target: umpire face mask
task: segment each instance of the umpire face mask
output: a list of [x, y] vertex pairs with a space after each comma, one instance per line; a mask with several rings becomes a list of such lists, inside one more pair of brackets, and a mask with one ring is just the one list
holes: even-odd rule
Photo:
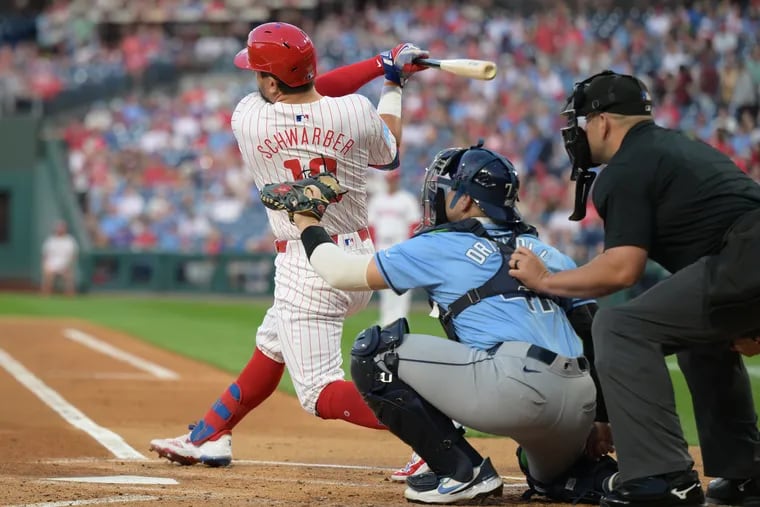
[[583, 127], [585, 126], [585, 116], [579, 117], [578, 113], [584, 105], [585, 101], [585, 95], [584, 90], [589, 80], [576, 84], [574, 88], [573, 94], [569, 97], [565, 108], [561, 114], [567, 118], [567, 126], [561, 129], [561, 133], [563, 140], [565, 149], [572, 164], [571, 180], [575, 181], [580, 173], [601, 164], [593, 161], [592, 155], [586, 132]]
[[[572, 164], [571, 181], [576, 181], [574, 209], [568, 220], [579, 221], [585, 218], [588, 196], [593, 182], [597, 174], [589, 170], [599, 165], [593, 161], [586, 130], [580, 125], [572, 97], [562, 114], [567, 117], [568, 124], [561, 131], [565, 149]], [[586, 117], [582, 117], [584, 126]], [[579, 85], [575, 85], [578, 91]], [[576, 91], [574, 95], [580, 93]]]
[[565, 108], [561, 114], [567, 118], [567, 126], [561, 129], [564, 146], [572, 165], [571, 180], [576, 182], [574, 210], [568, 220], [577, 221], [585, 219], [587, 202], [592, 183], [597, 175], [589, 170], [601, 164], [594, 162], [585, 127], [586, 115], [579, 116], [579, 112], [583, 110], [586, 100], [585, 92], [589, 83], [601, 73], [575, 84], [572, 94], [568, 98]]

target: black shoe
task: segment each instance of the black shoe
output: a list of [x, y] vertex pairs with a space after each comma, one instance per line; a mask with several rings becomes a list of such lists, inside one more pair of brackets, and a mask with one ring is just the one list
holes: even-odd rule
[[743, 479], [745, 480], [717, 478], [711, 481], [707, 488], [707, 502], [711, 504], [750, 507], [760, 507], [760, 479]]
[[685, 472], [679, 472], [636, 479], [619, 484], [617, 474], [611, 477], [605, 487], [605, 491], [610, 491], [600, 500], [600, 506], [605, 507], [640, 506], [653, 507], [668, 507], [705, 506], [705, 498], [697, 472], [692, 470]]

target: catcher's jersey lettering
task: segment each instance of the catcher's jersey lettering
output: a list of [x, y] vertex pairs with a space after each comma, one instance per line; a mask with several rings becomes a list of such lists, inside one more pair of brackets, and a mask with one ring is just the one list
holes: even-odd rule
[[269, 160], [282, 149], [289, 148], [300, 145], [311, 145], [329, 149], [342, 155], [347, 156], [356, 143], [354, 139], [348, 138], [341, 132], [336, 132], [330, 129], [324, 131], [318, 127], [310, 128], [303, 127], [299, 128], [292, 128], [285, 131], [277, 132], [270, 138], [265, 139], [262, 144], [259, 144], [256, 149]]
[[478, 264], [481, 265], [485, 262], [488, 257], [496, 252], [496, 250], [484, 241], [477, 241], [465, 253], [466, 257]]
[[534, 251], [535, 242], [531, 241], [530, 236], [523, 236], [516, 238], [516, 247], [525, 247], [531, 251], [539, 257], [544, 258], [551, 253], [548, 249], [544, 249], [537, 252]]

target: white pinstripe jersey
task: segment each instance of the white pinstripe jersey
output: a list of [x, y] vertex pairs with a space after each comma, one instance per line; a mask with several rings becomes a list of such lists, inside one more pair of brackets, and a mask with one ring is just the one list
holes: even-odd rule
[[421, 220], [421, 212], [419, 200], [411, 193], [401, 188], [393, 193], [378, 193], [369, 200], [368, 211], [369, 222], [374, 227], [374, 236], [376, 248], [381, 249], [387, 248], [410, 237], [410, 227]]
[[[330, 235], [356, 231], [367, 226], [366, 172], [368, 166], [384, 166], [393, 162], [397, 152], [396, 141], [372, 104], [366, 97], [356, 94], [333, 98], [323, 97], [315, 102], [303, 104], [269, 103], [256, 91], [241, 99], [232, 116], [231, 125], [246, 166], [252, 171], [254, 182], [259, 189], [265, 184], [289, 181], [326, 170], [336, 173], [341, 185], [349, 190], [340, 203], [330, 205], [321, 223]], [[290, 224], [286, 213], [267, 209], [272, 230], [277, 239], [291, 240], [300, 238], [297, 228]]]

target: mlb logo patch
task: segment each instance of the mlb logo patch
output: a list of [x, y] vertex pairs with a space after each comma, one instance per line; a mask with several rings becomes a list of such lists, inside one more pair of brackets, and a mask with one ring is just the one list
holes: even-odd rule
[[355, 242], [354, 238], [344, 238], [343, 243], [344, 241], [344, 246], [352, 246], [356, 243]]
[[309, 115], [307, 114], [298, 114], [295, 116], [296, 122], [302, 122], [300, 123], [307, 122], [309, 119]]

